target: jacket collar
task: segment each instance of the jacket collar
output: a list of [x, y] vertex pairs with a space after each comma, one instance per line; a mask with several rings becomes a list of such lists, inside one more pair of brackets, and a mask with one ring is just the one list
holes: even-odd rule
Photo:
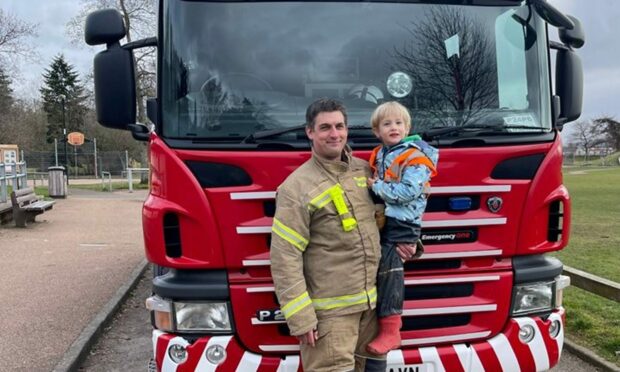
[[350, 168], [352, 155], [352, 151], [349, 145], [345, 145], [340, 160], [328, 160], [318, 155], [313, 148], [312, 153], [312, 158], [315, 163], [320, 167], [328, 172], [328, 173], [336, 175], [345, 172]]

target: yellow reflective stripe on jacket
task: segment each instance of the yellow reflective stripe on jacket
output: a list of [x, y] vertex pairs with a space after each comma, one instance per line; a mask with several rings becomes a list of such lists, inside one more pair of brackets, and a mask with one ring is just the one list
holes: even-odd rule
[[367, 177], [363, 176], [365, 177], [354, 177], [352, 178], [356, 181], [356, 185], [359, 187], [367, 187]]
[[339, 184], [338, 184], [326, 190], [316, 197], [309, 202], [309, 208], [313, 207], [317, 209], [320, 209], [327, 205], [331, 200], [330, 190], [334, 187], [339, 186]]
[[344, 231], [350, 231], [354, 229], [357, 225], [357, 221], [351, 216], [344, 200], [343, 193], [344, 193], [340, 185], [336, 185], [340, 187], [330, 189], [330, 194], [337, 211], [341, 218]]
[[368, 301], [372, 303], [376, 302], [377, 294], [376, 286], [372, 288], [372, 289], [368, 291], [364, 291], [356, 294], [327, 298], [316, 299], [312, 299], [312, 303], [315, 309], [320, 310], [325, 310], [349, 306], [366, 303]]
[[300, 250], [300, 251], [304, 252], [308, 244], [308, 240], [294, 230], [288, 227], [275, 218], [273, 220], [272, 231], [286, 241], [290, 243]]
[[285, 317], [287, 319], [304, 308], [310, 305], [312, 302], [307, 291], [297, 297], [281, 308], [281, 310]]

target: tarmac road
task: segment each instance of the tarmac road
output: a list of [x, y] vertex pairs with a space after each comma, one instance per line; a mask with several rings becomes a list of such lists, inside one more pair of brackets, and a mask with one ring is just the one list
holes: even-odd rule
[[[152, 356], [151, 326], [148, 313], [144, 306], [144, 301], [150, 294], [152, 272], [149, 268], [145, 273], [135, 289], [121, 308], [110, 325], [91, 350], [87, 358], [78, 371], [101, 372], [146, 371], [148, 361]], [[560, 364], [550, 371], [554, 372], [594, 372], [599, 370], [568, 352], [565, 347], [561, 356]]]
[[24, 229], [17, 228], [12, 224], [0, 226], [0, 300], [0, 371], [50, 371], [61, 359], [67, 349], [101, 308], [127, 279], [136, 266], [143, 260], [144, 255], [141, 225], [141, 205], [146, 195], [146, 191], [104, 193], [71, 189], [68, 199], [58, 199], [52, 210], [36, 217], [37, 222]]

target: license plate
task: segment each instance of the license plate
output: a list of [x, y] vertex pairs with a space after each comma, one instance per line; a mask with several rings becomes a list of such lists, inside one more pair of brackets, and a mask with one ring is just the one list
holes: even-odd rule
[[388, 366], [386, 372], [430, 372], [427, 367], [427, 364], [408, 364], [406, 365]]

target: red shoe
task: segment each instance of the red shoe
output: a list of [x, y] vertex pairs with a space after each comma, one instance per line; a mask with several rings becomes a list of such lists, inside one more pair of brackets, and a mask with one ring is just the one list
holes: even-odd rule
[[400, 314], [393, 315], [383, 318], [379, 318], [379, 333], [375, 339], [367, 345], [367, 351], [376, 355], [382, 355], [386, 354], [391, 350], [399, 348], [401, 343], [400, 330], [402, 323]]

